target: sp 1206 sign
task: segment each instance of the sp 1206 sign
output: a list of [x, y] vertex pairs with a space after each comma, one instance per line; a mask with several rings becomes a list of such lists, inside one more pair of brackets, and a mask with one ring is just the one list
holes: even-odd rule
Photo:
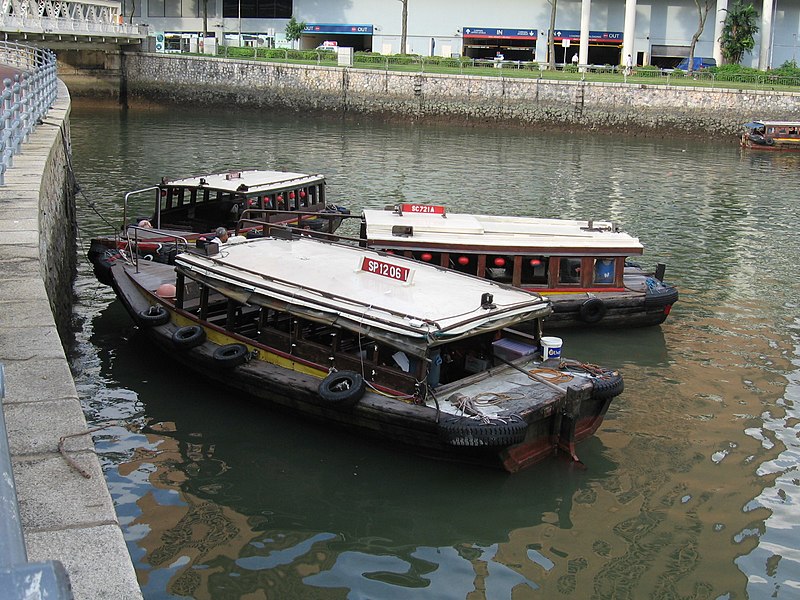
[[370, 273], [378, 275], [406, 283], [409, 282], [413, 274], [413, 270], [407, 267], [398, 265], [367, 257], [363, 257], [361, 265], [361, 270]]

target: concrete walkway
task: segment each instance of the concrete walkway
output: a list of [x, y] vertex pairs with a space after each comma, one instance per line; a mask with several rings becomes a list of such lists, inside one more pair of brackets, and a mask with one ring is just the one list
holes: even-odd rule
[[[55, 144], [60, 144], [59, 128], [69, 114], [70, 100], [66, 86], [59, 82], [58, 101], [14, 160], [13, 168], [6, 173], [5, 186], [0, 187], [0, 326], [0, 360], [5, 366], [5, 398], [3, 405], [29, 562], [60, 560], [67, 569], [75, 599], [134, 599], [143, 598], [93, 443], [87, 428], [69, 366], [56, 329], [41, 272], [39, 220], [45, 218], [40, 203], [42, 174]], [[59, 440], [64, 437], [65, 454], [90, 476], [85, 478], [59, 450]]]

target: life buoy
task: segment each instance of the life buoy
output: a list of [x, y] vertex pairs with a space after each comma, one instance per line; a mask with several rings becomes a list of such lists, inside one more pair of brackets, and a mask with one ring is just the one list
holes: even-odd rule
[[191, 326], [185, 326], [178, 329], [173, 333], [172, 340], [174, 346], [179, 349], [189, 349], [198, 346], [206, 341], [206, 333], [204, 329], [196, 324]]
[[582, 320], [587, 323], [595, 323], [600, 321], [606, 314], [607, 308], [604, 302], [598, 298], [588, 298], [581, 306], [579, 310], [579, 315]]
[[482, 447], [505, 447], [520, 443], [525, 439], [528, 423], [516, 414], [506, 418], [496, 418], [486, 421], [465, 416], [449, 415], [439, 420], [438, 427], [440, 436], [447, 444], [455, 446]]
[[352, 408], [363, 396], [366, 389], [366, 383], [360, 374], [352, 371], [343, 370], [333, 372], [326, 376], [319, 385], [318, 390], [320, 397], [328, 403], [341, 408]]
[[170, 321], [169, 313], [166, 308], [160, 305], [154, 305], [145, 310], [139, 312], [138, 317], [140, 324], [150, 327], [163, 325]]
[[234, 343], [219, 347], [214, 351], [213, 356], [214, 360], [221, 366], [225, 368], [232, 368], [240, 365], [246, 362], [248, 354], [248, 348], [243, 344]]

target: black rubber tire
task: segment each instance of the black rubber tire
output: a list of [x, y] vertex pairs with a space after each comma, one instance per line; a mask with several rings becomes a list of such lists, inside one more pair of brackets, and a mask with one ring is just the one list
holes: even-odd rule
[[523, 442], [529, 425], [523, 419], [515, 415], [506, 419], [495, 419], [488, 423], [467, 417], [449, 415], [441, 419], [438, 424], [440, 436], [447, 444], [455, 446], [474, 447], [506, 447]]
[[599, 378], [593, 379], [593, 388], [592, 397], [599, 400], [603, 400], [615, 397], [621, 394], [624, 390], [624, 381], [622, 375], [616, 372], [608, 372]]
[[352, 371], [343, 370], [333, 372], [326, 376], [319, 385], [318, 390], [319, 395], [327, 403], [342, 408], [353, 408], [363, 396], [366, 389], [366, 383], [360, 374]]
[[240, 365], [246, 362], [248, 355], [248, 350], [246, 346], [242, 344], [235, 343], [219, 347], [213, 352], [213, 358], [218, 365], [225, 368], [232, 368]]
[[189, 349], [200, 345], [206, 341], [206, 333], [204, 329], [196, 324], [191, 326], [185, 326], [178, 329], [173, 333], [172, 340], [174, 346], [179, 349]]
[[588, 298], [581, 306], [579, 310], [580, 319], [586, 323], [596, 323], [603, 319], [607, 310], [605, 303], [600, 298]]
[[169, 322], [170, 318], [169, 313], [166, 308], [160, 305], [154, 305], [149, 308], [138, 313], [138, 318], [141, 325], [151, 327], [163, 325]]

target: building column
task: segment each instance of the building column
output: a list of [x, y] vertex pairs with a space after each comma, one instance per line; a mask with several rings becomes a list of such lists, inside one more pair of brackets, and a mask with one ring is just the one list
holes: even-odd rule
[[591, 0], [581, 0], [580, 40], [579, 45], [579, 64], [584, 65], [588, 64], [589, 33], [589, 29], [591, 5]]
[[761, 43], [759, 55], [758, 68], [764, 71], [771, 66], [771, 55], [773, 16], [773, 0], [763, 0], [761, 26]]
[[721, 38], [725, 19], [727, 15], [726, 12], [728, 0], [717, 0], [715, 16], [713, 51], [713, 56], [717, 63], [717, 65], [722, 65], [722, 55], [720, 39]]
[[637, 5], [636, 0], [625, 0], [625, 14], [623, 36], [623, 42], [622, 51], [620, 59], [620, 64], [625, 64], [625, 58], [628, 54], [632, 55], [634, 66], [636, 63], [636, 57], [633, 56], [635, 50], [634, 45], [635, 29], [636, 11]]

